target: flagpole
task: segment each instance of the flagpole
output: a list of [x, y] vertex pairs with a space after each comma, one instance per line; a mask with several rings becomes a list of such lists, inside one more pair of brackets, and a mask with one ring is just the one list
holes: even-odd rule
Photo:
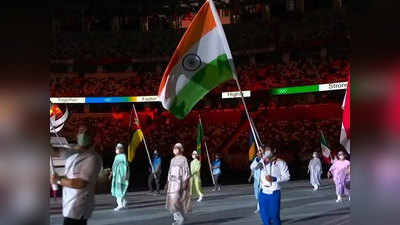
[[130, 131], [132, 119], [132, 114], [134, 107], [133, 105], [130, 113], [130, 119], [129, 121], [128, 134]]
[[[206, 151], [208, 162], [210, 170], [210, 172], [212, 179], [214, 185], [215, 185], [215, 181], [212, 173], [212, 168], [211, 164], [208, 150], [207, 145], [205, 140], [204, 139], [204, 143]], [[203, 127], [202, 125], [200, 113], [199, 116], [199, 121], [202, 127]]]
[[233, 71], [234, 79], [236, 83], [240, 93], [242, 102], [244, 106], [245, 112], [248, 119], [253, 136], [257, 146], [257, 152], [260, 148], [260, 144], [258, 141], [262, 142], [260, 141], [262, 140], [258, 140], [256, 133], [258, 134], [258, 131], [257, 133], [256, 128], [252, 121], [252, 120], [248, 111], [247, 106], [244, 99], [244, 96], [237, 78], [236, 71], [234, 67], [233, 62], [230, 63], [231, 67], [232, 71]]
[[[153, 165], [151, 161], [150, 155], [147, 147], [147, 143], [146, 142], [144, 132], [143, 135], [143, 140], [145, 147], [146, 151], [149, 161], [149, 162], [151, 166], [152, 172], [154, 176], [155, 179], [157, 179], [155, 172], [154, 174], [154, 169]], [[137, 119], [139, 127], [141, 128], [140, 125], [140, 123], [138, 115], [135, 107], [133, 103], [132, 106], [133, 104], [133, 110], [134, 108], [135, 115]]]
[[223, 46], [226, 52], [233, 75], [234, 80], [235, 80], [241, 95], [242, 102], [244, 106], [247, 117], [249, 121], [252, 133], [255, 138], [256, 145], [257, 147], [257, 151], [260, 147], [260, 144], [256, 137], [256, 131], [255, 127], [252, 123], [251, 120], [244, 98], [240, 85], [237, 78], [237, 73], [233, 62], [233, 58], [230, 51], [227, 40], [226, 41], [226, 36], [221, 23], [220, 19], [218, 15], [219, 15], [214, 4], [213, 0], [208, 0], [209, 3], [216, 23], [216, 26], [221, 36], [220, 37], [222, 38]]
[[[130, 132], [132, 120], [133, 109], [134, 109], [132, 105], [132, 108], [130, 112], [130, 116], [128, 128], [128, 138], [131, 136], [130, 135], [130, 133], [132, 132]], [[127, 162], [128, 160], [128, 176], [130, 180], [131, 166], [130, 167], [131, 163], [131, 161], [130, 163], [128, 159]], [[130, 153], [127, 153], [127, 157], [129, 154]], [[128, 140], [128, 144], [129, 143], [129, 139]]]
[[[261, 142], [261, 140], [258, 132], [255, 128], [256, 137], [257, 137], [259, 142]], [[253, 126], [254, 127], [255, 127], [254, 122], [251, 118], [251, 122]], [[258, 151], [258, 150], [257, 149], [257, 151]]]

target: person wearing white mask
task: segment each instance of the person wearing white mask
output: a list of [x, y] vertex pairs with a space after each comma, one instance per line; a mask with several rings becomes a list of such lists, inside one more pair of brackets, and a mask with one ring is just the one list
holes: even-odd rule
[[116, 198], [117, 206], [113, 211], [119, 211], [120, 209], [127, 208], [126, 193], [128, 188], [129, 182], [129, 167], [126, 155], [124, 153], [124, 146], [120, 143], [118, 143], [115, 150], [116, 154], [112, 168], [112, 172], [111, 176], [112, 180], [111, 194]]
[[94, 150], [92, 146], [92, 136], [87, 125], [80, 125], [77, 137], [77, 145], [73, 147], [73, 150], [65, 152], [66, 157], [65, 168], [65, 176], [60, 176], [56, 174], [51, 175], [50, 180], [50, 184], [57, 184], [63, 187], [63, 209], [64, 225], [86, 225], [87, 221], [90, 217], [95, 206], [95, 189], [98, 176], [102, 168], [102, 160], [98, 154]]
[[182, 143], [176, 143], [173, 148], [173, 152], [175, 156], [171, 161], [169, 170], [168, 174], [167, 185], [166, 207], [172, 214], [175, 221], [172, 225], [183, 225], [185, 219], [184, 215], [191, 211], [192, 207], [190, 191], [190, 171], [188, 163], [186, 158], [183, 154], [184, 149]]
[[332, 175], [336, 188], [337, 199], [336, 202], [340, 202], [342, 201], [342, 197], [343, 195], [348, 196], [348, 197], [350, 201], [350, 190], [347, 184], [350, 182], [350, 161], [349, 161], [345, 158], [345, 154], [343, 151], [339, 151], [338, 154], [338, 160], [336, 160], [330, 168], [328, 172], [328, 177], [329, 179]]
[[191, 177], [190, 178], [190, 192], [192, 196], [197, 195], [195, 196], [199, 196], [198, 200], [196, 201], [200, 202], [202, 201], [204, 194], [203, 194], [201, 178], [200, 174], [201, 168], [201, 162], [197, 159], [198, 157], [198, 153], [195, 149], [195, 151], [193, 151], [192, 156], [193, 159], [190, 164]]
[[281, 225], [280, 214], [280, 202], [281, 200], [280, 183], [290, 180], [290, 174], [286, 162], [281, 159], [277, 158], [275, 154], [270, 147], [265, 147], [264, 150], [263, 162], [264, 166], [261, 172], [260, 178], [261, 182], [261, 190], [259, 194], [259, 198], [260, 214], [264, 225], [271, 225], [271, 220], [274, 225]]
[[321, 178], [322, 170], [322, 166], [321, 161], [318, 157], [318, 153], [317, 152], [313, 152], [313, 157], [310, 161], [308, 167], [308, 174], [310, 174], [310, 182], [313, 187], [314, 187], [313, 191], [315, 191], [319, 189]]

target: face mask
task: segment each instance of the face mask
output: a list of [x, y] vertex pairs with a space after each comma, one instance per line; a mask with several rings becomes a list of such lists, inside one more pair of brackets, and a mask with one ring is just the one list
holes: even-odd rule
[[194, 155], [191, 156], [193, 157], [191, 158], [196, 159], [196, 156]]
[[77, 136], [77, 142], [78, 146], [85, 147], [89, 146], [91, 143], [90, 137], [84, 133], [79, 133]]
[[85, 137], [84, 133], [81, 133], [77, 135], [77, 144], [80, 146], [84, 146], [85, 141]]
[[272, 156], [272, 152], [270, 151], [265, 151], [264, 154], [265, 159], [266, 158], [270, 158]]

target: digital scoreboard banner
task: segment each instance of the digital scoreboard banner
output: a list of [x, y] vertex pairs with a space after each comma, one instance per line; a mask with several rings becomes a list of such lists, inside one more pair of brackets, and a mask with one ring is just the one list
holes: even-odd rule
[[[159, 96], [128, 96], [126, 97], [58, 97], [60, 98], [53, 97], [49, 99], [53, 103], [64, 103], [75, 104], [90, 103], [124, 103], [147, 102], [160, 102]], [[347, 82], [340, 82], [336, 83], [320, 84], [311, 85], [290, 87], [276, 88], [271, 89], [270, 92], [271, 95], [284, 95], [306, 93], [339, 90], [345, 90], [347, 87]], [[221, 99], [234, 98], [241, 98], [240, 92], [236, 92], [222, 92]], [[247, 90], [242, 92], [245, 98], [251, 97], [251, 91]]]
[[129, 96], [125, 97], [68, 97], [54, 98], [50, 98], [51, 103], [68, 103], [72, 104], [77, 103], [124, 103], [145, 102], [158, 102], [160, 101], [158, 96]]
[[[222, 92], [222, 97], [223, 99], [228, 98], [240, 98], [241, 96], [240, 92], [238, 91], [236, 92]], [[251, 91], [242, 91], [244, 97], [251, 97]]]
[[347, 82], [337, 82], [339, 83], [320, 84], [301, 86], [289, 87], [279, 88], [275, 88], [270, 90], [271, 95], [284, 95], [295, 94], [306, 93], [319, 92], [326, 91], [341, 90], [345, 90], [347, 87]]

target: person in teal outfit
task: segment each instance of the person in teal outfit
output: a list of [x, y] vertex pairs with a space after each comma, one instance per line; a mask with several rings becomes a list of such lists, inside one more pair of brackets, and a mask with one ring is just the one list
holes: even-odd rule
[[124, 153], [124, 147], [123, 145], [119, 143], [116, 147], [116, 154], [112, 168], [112, 182], [111, 193], [113, 197], [116, 197], [117, 205], [117, 206], [114, 210], [114, 211], [118, 211], [124, 208], [127, 208], [126, 194], [129, 183], [129, 166], [128, 164], [126, 155]]
[[262, 155], [261, 151], [263, 150], [258, 150], [257, 153], [256, 157], [255, 157], [250, 166], [251, 171], [252, 170], [254, 181], [253, 185], [255, 197], [257, 201], [257, 207], [254, 213], [258, 213], [259, 211], [259, 207], [258, 200], [260, 189], [261, 191], [260, 180], [261, 171], [263, 168], [262, 159]]

